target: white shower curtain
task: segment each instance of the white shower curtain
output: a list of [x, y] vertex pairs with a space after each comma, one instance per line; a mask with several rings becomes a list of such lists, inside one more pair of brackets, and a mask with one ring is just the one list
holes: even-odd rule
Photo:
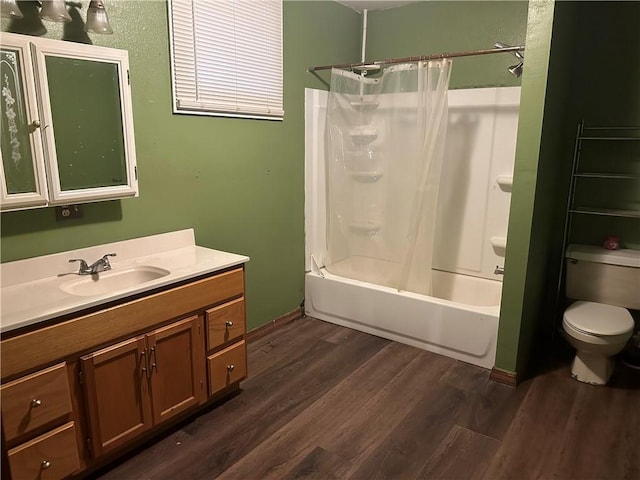
[[431, 270], [437, 199], [447, 123], [447, 95], [451, 65], [450, 59], [398, 65], [386, 68], [379, 78], [369, 78], [347, 71], [334, 69], [332, 73], [326, 123], [327, 199], [327, 254], [324, 264], [329, 272], [346, 277], [427, 295], [431, 294]]

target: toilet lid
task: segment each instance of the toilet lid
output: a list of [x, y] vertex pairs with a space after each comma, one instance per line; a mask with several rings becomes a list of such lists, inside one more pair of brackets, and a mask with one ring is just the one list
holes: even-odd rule
[[565, 310], [564, 319], [568, 324], [578, 330], [594, 335], [618, 335], [626, 333], [632, 330], [634, 326], [633, 319], [629, 311], [624, 308], [593, 302], [577, 301], [571, 305]]

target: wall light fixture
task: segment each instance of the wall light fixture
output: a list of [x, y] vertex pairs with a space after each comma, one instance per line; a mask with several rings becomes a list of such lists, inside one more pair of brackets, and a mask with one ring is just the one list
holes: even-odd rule
[[[103, 0], [90, 0], [87, 12], [85, 25], [84, 27], [85, 31], [100, 34], [112, 34], [113, 31], [109, 23], [107, 12]], [[43, 0], [35, 3], [40, 6], [39, 15], [41, 19], [54, 22], [70, 22], [72, 19], [67, 7], [67, 2], [64, 0]], [[16, 0], [0, 0], [0, 15], [5, 18], [23, 19], [23, 14]], [[79, 4], [74, 2], [74, 6]]]

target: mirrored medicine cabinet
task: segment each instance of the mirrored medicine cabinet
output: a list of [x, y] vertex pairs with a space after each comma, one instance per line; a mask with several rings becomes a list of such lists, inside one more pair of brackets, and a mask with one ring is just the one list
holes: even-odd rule
[[138, 188], [129, 75], [128, 52], [121, 50], [6, 33], [0, 38], [1, 182], [1, 205], [2, 211], [105, 200], [137, 196]]

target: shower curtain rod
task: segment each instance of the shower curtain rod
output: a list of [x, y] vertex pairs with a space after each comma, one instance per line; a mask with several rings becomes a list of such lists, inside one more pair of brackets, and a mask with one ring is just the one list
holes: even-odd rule
[[420, 56], [399, 58], [369, 62], [327, 65], [310, 67], [307, 71], [311, 73], [321, 70], [325, 70], [335, 68], [352, 68], [372, 66], [379, 66], [391, 64], [425, 61], [449, 58], [484, 55], [498, 53], [503, 53], [520, 51], [521, 52], [525, 50], [525, 46], [511, 46], [513, 47], [483, 49], [479, 50], [463, 51]]

